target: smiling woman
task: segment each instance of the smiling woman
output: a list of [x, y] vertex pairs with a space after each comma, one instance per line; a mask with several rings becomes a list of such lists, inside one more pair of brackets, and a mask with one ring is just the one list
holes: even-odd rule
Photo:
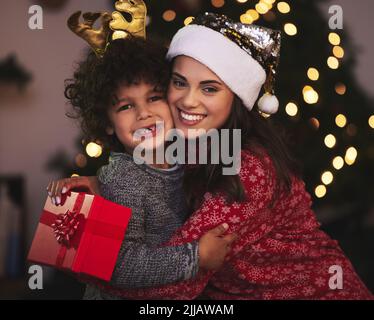
[[[273, 129], [268, 121], [258, 113], [264, 107], [274, 112], [277, 108], [276, 99], [272, 91], [272, 83], [280, 51], [279, 33], [259, 26], [241, 24], [230, 20], [226, 16], [207, 13], [198, 17], [189, 25], [178, 31], [171, 42], [167, 57], [174, 62], [172, 82], [169, 87], [169, 101], [177, 129], [185, 131], [189, 128], [202, 129], [240, 129], [242, 134], [241, 171], [235, 176], [224, 177], [220, 170], [222, 166], [211, 163], [186, 167], [184, 187], [191, 214], [189, 218], [165, 245], [175, 246], [198, 238], [208, 229], [224, 221], [230, 221], [230, 229], [239, 234], [222, 267], [215, 272], [200, 270], [196, 278], [169, 285], [140, 290], [126, 290], [122, 287], [104, 289], [121, 296], [136, 299], [197, 299], [200, 295], [213, 299], [374, 299], [362, 282], [337, 242], [322, 231], [311, 206], [311, 199], [278, 132]], [[263, 84], [268, 97], [267, 102], [255, 104]]]
[[220, 128], [225, 122], [231, 111], [234, 94], [220, 78], [204, 65], [190, 57], [184, 56], [180, 56], [175, 58], [173, 67], [172, 78], [168, 91], [168, 101], [172, 112], [176, 127], [184, 132], [186, 137], [189, 137], [189, 133], [194, 132], [187, 129], [203, 129], [207, 131], [213, 128]]

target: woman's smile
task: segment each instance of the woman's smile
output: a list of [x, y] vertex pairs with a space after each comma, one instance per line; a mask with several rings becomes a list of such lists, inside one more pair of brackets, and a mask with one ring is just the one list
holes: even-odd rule
[[207, 116], [206, 114], [202, 114], [196, 113], [187, 112], [179, 108], [177, 108], [180, 121], [184, 124], [188, 126], [193, 126], [198, 124], [206, 118]]

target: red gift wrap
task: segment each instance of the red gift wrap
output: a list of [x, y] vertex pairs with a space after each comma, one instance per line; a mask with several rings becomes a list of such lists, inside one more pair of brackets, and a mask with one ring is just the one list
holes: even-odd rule
[[106, 200], [99, 196], [82, 193], [71, 192], [68, 196], [63, 197], [62, 206], [53, 205], [50, 198], [47, 198], [27, 259], [31, 262], [51, 266], [63, 270], [94, 277], [106, 281], [110, 281], [131, 214], [131, 209]]

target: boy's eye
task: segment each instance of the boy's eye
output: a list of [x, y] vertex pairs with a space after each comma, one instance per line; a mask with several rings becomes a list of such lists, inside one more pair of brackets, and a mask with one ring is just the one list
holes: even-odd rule
[[133, 105], [131, 104], [125, 104], [127, 105], [122, 105], [122, 106], [118, 108], [117, 112], [118, 112], [126, 110], [133, 108]]
[[164, 98], [163, 96], [159, 95], [157, 96], [153, 96], [149, 98], [149, 101], [152, 102], [157, 102], [155, 101], [163, 100]]

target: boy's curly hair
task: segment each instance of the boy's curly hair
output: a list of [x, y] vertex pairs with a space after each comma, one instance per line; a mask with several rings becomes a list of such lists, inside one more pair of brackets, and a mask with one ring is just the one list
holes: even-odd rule
[[113, 104], [115, 92], [120, 85], [132, 85], [143, 81], [154, 86], [159, 90], [166, 92], [170, 76], [170, 65], [165, 59], [167, 50], [164, 46], [150, 41], [135, 37], [126, 39], [119, 39], [111, 42], [107, 49], [103, 58], [97, 58], [92, 50], [87, 56], [86, 59], [79, 64], [72, 78], [65, 81], [65, 88], [64, 95], [69, 101], [73, 108], [66, 115], [71, 118], [78, 119], [86, 139], [90, 141], [98, 140], [106, 147], [115, 151], [122, 151], [123, 148], [116, 137], [107, 135], [106, 129], [110, 124], [107, 112], [108, 108]]

